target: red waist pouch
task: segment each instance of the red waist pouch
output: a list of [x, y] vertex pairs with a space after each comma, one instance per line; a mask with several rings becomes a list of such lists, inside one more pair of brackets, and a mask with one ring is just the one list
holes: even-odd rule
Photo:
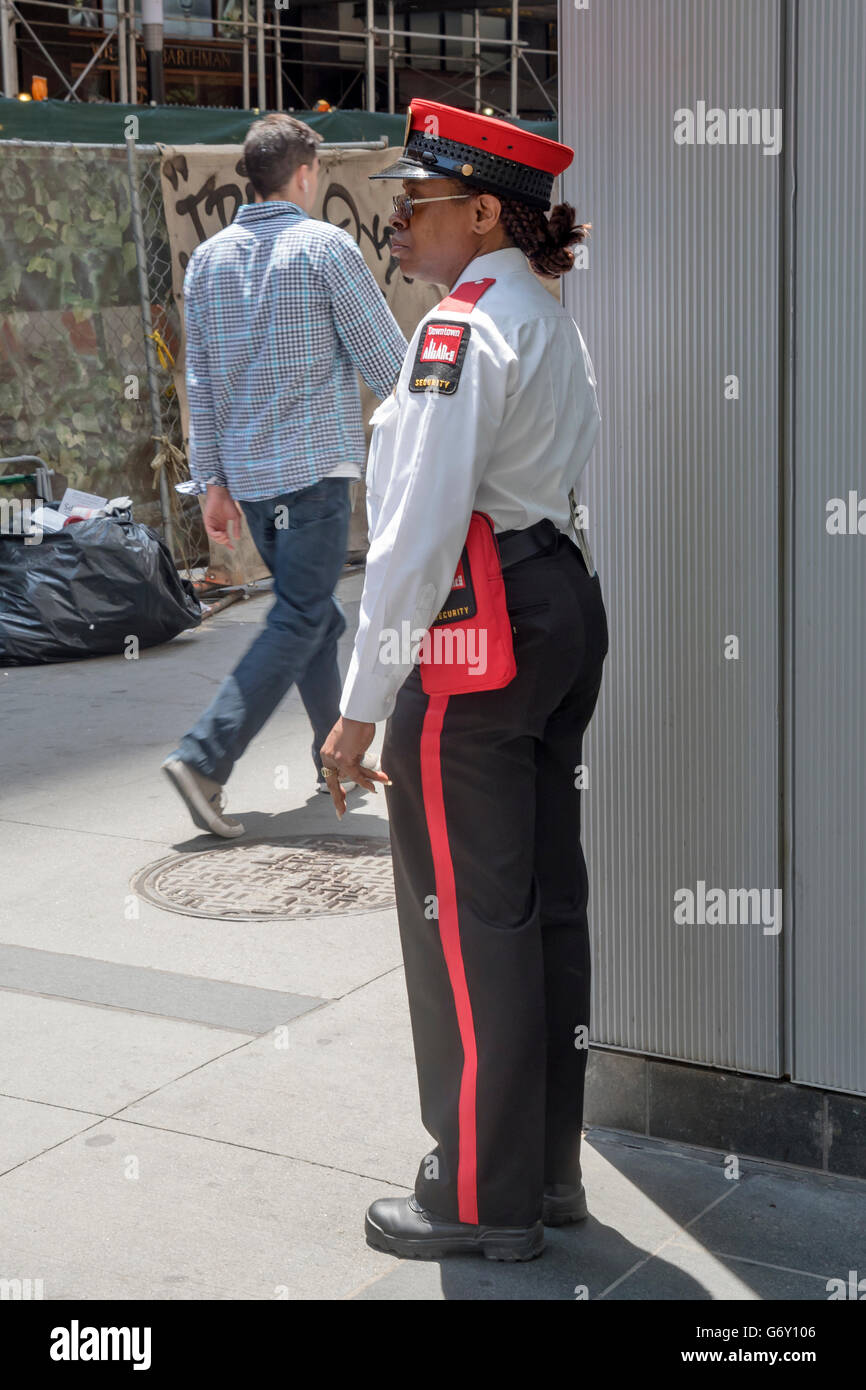
[[419, 661], [423, 690], [429, 694], [461, 694], [501, 688], [510, 683], [517, 671], [498, 546], [491, 517], [473, 510], [467, 537], [448, 597], [421, 642]]

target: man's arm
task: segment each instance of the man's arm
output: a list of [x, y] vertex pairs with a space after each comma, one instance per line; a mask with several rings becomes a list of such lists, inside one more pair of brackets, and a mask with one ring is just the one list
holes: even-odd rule
[[225, 488], [226, 480], [220, 465], [215, 410], [211, 385], [206, 341], [197, 278], [201, 263], [194, 254], [187, 267], [184, 284], [185, 371], [189, 412], [190, 471], [192, 479], [205, 486], [211, 479]]
[[347, 235], [333, 238], [328, 246], [324, 266], [324, 278], [329, 295], [336, 329], [354, 365], [370, 388], [381, 400], [389, 395], [400, 372], [407, 348], [407, 343], [356, 243]]
[[509, 390], [516, 384], [518, 356], [490, 322], [472, 318], [447, 320], [464, 325], [469, 337], [457, 389], [449, 395], [429, 391], [409, 392], [399, 401], [400, 416], [393, 447], [393, 462], [368, 553], [358, 632], [339, 707], [344, 718], [375, 723], [390, 716], [398, 692], [413, 664], [395, 659], [395, 649], [403, 648], [402, 632], [428, 628], [449, 592], [467, 534], [478, 484], [494, 449]]
[[203, 327], [200, 296], [198, 291], [196, 259], [194, 255], [188, 265], [184, 283], [184, 318], [186, 349], [185, 363], [190, 425], [190, 471], [192, 479], [208, 489], [203, 513], [206, 532], [211, 538], [233, 550], [232, 540], [240, 536], [241, 511], [229, 494], [219, 458], [216, 419], [210, 376], [205, 332]]

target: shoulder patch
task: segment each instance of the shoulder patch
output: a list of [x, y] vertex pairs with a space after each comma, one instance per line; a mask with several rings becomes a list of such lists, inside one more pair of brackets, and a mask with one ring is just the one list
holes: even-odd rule
[[470, 313], [482, 296], [495, 282], [495, 278], [485, 278], [480, 280], [463, 282], [455, 288], [454, 292], [439, 303], [437, 310], [464, 312]]
[[432, 392], [436, 394], [453, 394], [457, 389], [471, 331], [470, 324], [451, 321], [433, 321], [423, 326], [408, 385], [409, 392]]

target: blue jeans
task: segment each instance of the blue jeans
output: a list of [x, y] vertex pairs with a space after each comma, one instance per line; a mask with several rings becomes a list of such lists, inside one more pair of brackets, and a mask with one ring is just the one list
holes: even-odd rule
[[292, 685], [296, 684], [313, 728], [312, 758], [320, 772], [319, 750], [338, 717], [341, 682], [337, 659], [337, 643], [346, 626], [345, 616], [333, 593], [345, 559], [350, 514], [349, 479], [327, 477], [307, 488], [259, 501], [240, 501], [255, 545], [273, 575], [275, 602], [268, 614], [265, 627], [194, 726], [181, 740], [176, 756], [219, 784], [225, 784], [237, 760], [280, 703]]

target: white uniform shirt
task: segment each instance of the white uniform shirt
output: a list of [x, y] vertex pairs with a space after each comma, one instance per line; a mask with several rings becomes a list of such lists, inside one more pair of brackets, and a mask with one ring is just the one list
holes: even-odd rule
[[[471, 311], [433, 309], [425, 316], [412, 339], [394, 392], [370, 417], [374, 428], [366, 474], [370, 544], [355, 647], [339, 704], [343, 716], [372, 723], [389, 717], [412, 662], [394, 662], [395, 640], [388, 635], [428, 628], [449, 593], [474, 508], [491, 516], [496, 531], [526, 528], [546, 517], [567, 533], [570, 514], [568, 495], [589, 458], [600, 424], [592, 363], [575, 321], [535, 278], [519, 248], [505, 248], [472, 259], [452, 288], [489, 277], [495, 280]], [[428, 323], [470, 325], [457, 387], [450, 393], [411, 389], [419, 343]]]

